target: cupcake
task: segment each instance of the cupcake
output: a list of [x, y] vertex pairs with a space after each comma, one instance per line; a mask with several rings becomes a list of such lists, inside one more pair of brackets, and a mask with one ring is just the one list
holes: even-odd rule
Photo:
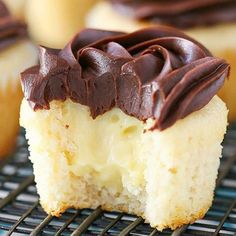
[[226, 59], [231, 65], [231, 75], [232, 79], [226, 82], [225, 85], [218, 95], [225, 101], [230, 110], [229, 117], [231, 121], [236, 119], [236, 94], [235, 90], [236, 86], [236, 28], [236, 0], [213, 0], [209, 1], [201, 0], [183, 0], [177, 1], [165, 0], [167, 1], [159, 0], [154, 1], [150, 0], [112, 0], [99, 2], [91, 11], [87, 19], [87, 26], [92, 27], [106, 29], [131, 31], [153, 25], [162, 24], [174, 26], [180, 28], [207, 47], [216, 56]]
[[27, 2], [26, 9], [26, 20], [29, 28], [29, 32], [34, 40], [41, 45], [58, 48], [62, 48], [69, 40], [80, 28], [84, 27], [84, 21], [85, 15], [92, 5], [96, 0], [39, 0], [31, 0]]
[[229, 66], [224, 60], [213, 57], [205, 47], [180, 31], [166, 27], [155, 27], [138, 31], [130, 34], [119, 32], [85, 29], [78, 34], [61, 50], [40, 47], [40, 65], [28, 69], [20, 75], [25, 98], [22, 103], [20, 123], [26, 130], [26, 136], [29, 141], [30, 158], [33, 164], [36, 183], [42, 206], [48, 214], [58, 216], [68, 208], [95, 208], [99, 206], [106, 210], [122, 211], [140, 216], [159, 230], [169, 227], [173, 229], [184, 224], [188, 224], [203, 216], [211, 205], [221, 153], [221, 145], [227, 124], [227, 109], [223, 101], [216, 95], [229, 73]]
[[21, 71], [36, 63], [37, 59], [37, 50], [27, 38], [26, 30], [26, 26], [11, 17], [5, 5], [0, 0], [0, 66], [1, 70], [0, 89], [0, 128], [1, 132], [0, 137], [0, 157], [7, 155], [14, 147], [19, 128], [19, 110], [22, 97], [19, 75]]

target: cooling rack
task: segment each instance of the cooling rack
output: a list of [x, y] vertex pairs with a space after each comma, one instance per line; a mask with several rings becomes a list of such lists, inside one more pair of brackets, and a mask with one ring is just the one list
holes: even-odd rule
[[98, 235], [137, 235], [135, 236], [147, 235], [152, 236], [156, 235], [189, 236], [195, 235], [204, 236], [215, 235], [225, 236], [232, 235], [236, 236], [236, 124], [232, 124], [229, 128], [223, 144], [224, 148], [221, 163], [213, 205], [206, 215], [205, 218], [197, 221], [191, 225], [184, 226], [174, 231], [167, 230], [159, 232], [143, 222], [142, 218], [117, 212], [109, 212], [103, 211], [99, 208], [93, 210], [89, 209], [79, 210], [69, 209], [59, 218], [46, 215], [40, 206], [38, 197], [35, 186], [31, 163], [28, 160], [27, 144], [25, 139], [23, 129], [19, 134], [17, 147], [15, 153], [7, 159], [0, 162], [0, 235], [74, 235], [72, 236], [81, 235], [89, 236]]

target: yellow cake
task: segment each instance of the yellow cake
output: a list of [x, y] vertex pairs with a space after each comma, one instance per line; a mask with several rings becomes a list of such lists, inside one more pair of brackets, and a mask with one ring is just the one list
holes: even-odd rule
[[19, 114], [20, 104], [23, 96], [20, 84], [19, 76], [21, 71], [32, 65], [36, 64], [37, 60], [37, 49], [32, 44], [26, 37], [25, 26], [10, 17], [1, 1], [0, 4], [0, 12], [3, 12], [3, 7], [5, 12], [0, 19], [0, 66], [1, 70], [0, 89], [0, 128], [1, 132], [0, 137], [0, 157], [4, 157], [12, 151], [14, 147], [17, 135], [19, 131]]
[[[87, 27], [98, 28], [103, 29], [125, 31], [133, 31], [145, 27], [149, 27], [158, 24], [170, 24], [184, 29], [186, 33], [199, 41], [204, 45], [216, 56], [226, 59], [231, 65], [231, 79], [226, 82], [225, 85], [218, 95], [225, 101], [230, 111], [229, 114], [229, 118], [231, 121], [236, 119], [236, 48], [236, 3], [234, 0], [220, 1], [217, 0], [211, 1], [200, 0], [196, 1], [184, 1], [172, 2], [174, 1], [164, 3], [160, 1], [153, 3], [155, 10], [156, 4], [161, 9], [166, 7], [167, 14], [164, 9], [163, 11], [163, 15], [156, 15], [156, 19], [152, 21], [148, 19], [137, 20], [134, 16], [133, 10], [130, 6], [132, 3], [139, 2], [135, 0], [113, 0], [98, 2], [89, 13], [87, 19]], [[112, 2], [119, 2], [124, 4], [124, 9], [112, 6]], [[201, 11], [193, 16], [187, 14], [191, 9]], [[186, 26], [187, 22], [184, 22], [184, 17], [194, 19]], [[172, 16], [174, 20], [164, 19], [164, 14]], [[140, 1], [144, 6], [150, 4], [150, 1]], [[216, 10], [212, 8], [216, 5], [221, 5]], [[178, 12], [184, 16], [182, 17], [177, 18]], [[200, 18], [208, 18], [205, 22]], [[213, 14], [213, 9], [219, 16]], [[215, 20], [215, 24], [211, 21]], [[192, 27], [191, 24], [195, 24]], [[125, 7], [127, 8], [125, 12]], [[144, 10], [148, 12], [149, 10]]]
[[140, 216], [159, 230], [166, 228], [175, 228], [192, 222], [202, 217], [211, 206], [221, 151], [221, 145], [227, 126], [227, 109], [224, 102], [216, 95], [229, 73], [229, 66], [224, 60], [212, 57], [206, 48], [181, 32], [171, 28], [155, 27], [128, 34], [109, 31], [85, 30], [76, 35], [63, 50], [40, 48], [40, 65], [28, 69], [22, 73], [21, 78], [25, 98], [22, 103], [20, 123], [26, 130], [26, 136], [29, 142], [30, 158], [33, 164], [34, 172], [41, 204], [47, 213], [58, 216], [70, 207], [79, 208], [95, 208], [99, 206], [108, 211], [122, 211]]

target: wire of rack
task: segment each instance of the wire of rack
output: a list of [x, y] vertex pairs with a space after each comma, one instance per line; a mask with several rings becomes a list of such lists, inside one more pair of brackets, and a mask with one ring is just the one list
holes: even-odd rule
[[68, 210], [58, 218], [46, 214], [41, 207], [39, 201], [34, 181], [32, 166], [28, 158], [28, 154], [27, 143], [24, 136], [24, 129], [20, 132], [15, 153], [8, 158], [0, 162], [0, 235], [65, 235], [71, 235], [75, 236], [80, 235], [90, 236], [97, 235], [137, 235], [135, 236], [148, 235], [152, 236], [156, 235], [189, 236], [195, 235], [204, 236], [215, 235], [225, 236], [232, 235], [236, 236], [236, 123], [230, 125], [223, 144], [223, 155], [219, 172], [213, 205], [203, 219], [197, 221], [193, 224], [184, 226], [174, 231], [168, 230], [160, 232], [146, 224], [141, 217], [138, 217], [119, 212], [107, 212], [98, 208], [94, 210], [90, 209], [83, 209], [79, 210], [71, 209]]

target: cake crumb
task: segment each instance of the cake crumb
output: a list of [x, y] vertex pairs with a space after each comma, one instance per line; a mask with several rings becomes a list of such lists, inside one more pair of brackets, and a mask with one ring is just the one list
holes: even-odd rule
[[170, 172], [173, 174], [176, 174], [177, 173], [177, 169], [175, 168], [170, 168], [169, 171]]

